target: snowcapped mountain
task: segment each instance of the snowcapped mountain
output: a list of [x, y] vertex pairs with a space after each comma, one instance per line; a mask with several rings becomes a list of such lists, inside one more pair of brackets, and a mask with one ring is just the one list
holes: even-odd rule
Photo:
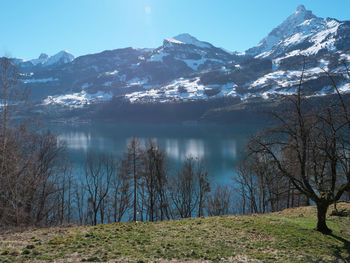
[[33, 59], [29, 61], [34, 65], [43, 64], [50, 58], [49, 55], [45, 54], [46, 53], [41, 53], [39, 57], [37, 59]]
[[[311, 11], [306, 10], [304, 6], [300, 4], [297, 8], [293, 14], [291, 15], [283, 22], [277, 27], [270, 32], [266, 37], [259, 42], [258, 46], [247, 50], [246, 53], [250, 55], [257, 56], [257, 55], [264, 56], [268, 56], [273, 48], [282, 41], [282, 42], [286, 39], [300, 32], [297, 28], [299, 25], [308, 20], [317, 19], [317, 17], [313, 15]], [[297, 39], [301, 40], [301, 38], [294, 38]], [[308, 33], [311, 31], [307, 29]]]
[[200, 41], [194, 37], [189, 34], [185, 33], [183, 34], [178, 35], [171, 39], [168, 39], [169, 42], [171, 42], [175, 40], [175, 43], [177, 40], [177, 43], [187, 44], [196, 46], [200, 48], [213, 48], [214, 46], [207, 42]]
[[214, 46], [206, 42], [200, 41], [194, 37], [188, 34], [182, 34], [171, 38], [165, 39], [162, 46], [155, 50], [151, 56], [148, 61], [158, 61], [165, 62], [167, 58], [185, 63], [187, 67], [195, 71], [203, 69], [214, 66], [224, 65], [236, 59], [236, 57], [230, 53]]
[[50, 65], [65, 64], [73, 61], [74, 60], [74, 56], [68, 52], [64, 50], [65, 51], [60, 51], [60, 52], [48, 58], [44, 65], [48, 66]]
[[285, 56], [292, 56], [296, 54], [305, 55], [315, 55], [322, 51], [335, 51], [342, 48], [346, 43], [349, 44], [349, 35], [344, 35], [344, 30], [347, 31], [350, 25], [350, 22], [341, 22], [335, 19], [329, 18], [323, 18], [317, 17], [302, 5], [296, 9], [296, 11], [277, 27], [270, 32], [257, 46], [247, 50], [246, 54], [262, 58], [275, 58]]
[[44, 53], [40, 54], [40, 56], [36, 59], [29, 60], [30, 63], [35, 66], [39, 65], [44, 66], [60, 65], [72, 62], [74, 60], [74, 56], [68, 52], [64, 50], [65, 51], [61, 51], [56, 54], [52, 56], [50, 56]]
[[17, 59], [13, 60], [20, 68], [22, 85], [31, 89], [33, 98], [40, 104], [81, 107], [100, 102], [104, 102], [116, 97], [132, 102], [157, 102], [207, 100], [213, 98], [234, 97], [242, 101], [256, 98], [269, 99], [295, 92], [301, 75], [301, 70], [305, 56], [307, 61], [304, 77], [304, 92], [311, 96], [317, 96], [334, 93], [329, 80], [324, 73], [324, 69], [332, 71], [343, 92], [350, 91], [349, 81], [344, 77], [343, 60], [350, 61], [350, 22], [329, 18], [317, 17], [303, 6], [299, 6], [289, 17], [273, 30], [255, 47], [249, 49], [244, 53], [230, 52], [187, 34], [181, 34], [164, 40], [159, 48], [127, 48], [105, 51], [99, 53], [75, 57], [64, 50], [51, 57], [42, 53], [39, 58], [28, 61]]

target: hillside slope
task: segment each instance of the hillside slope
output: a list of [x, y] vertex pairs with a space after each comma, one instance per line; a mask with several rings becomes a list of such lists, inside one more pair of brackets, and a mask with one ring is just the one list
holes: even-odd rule
[[134, 103], [156, 103], [205, 100], [224, 98], [234, 98], [244, 101], [257, 98], [268, 100], [285, 95], [294, 94], [299, 83], [306, 55], [303, 91], [308, 96], [317, 97], [336, 93], [324, 70], [331, 72], [342, 93], [350, 93], [349, 80], [344, 63], [350, 63], [350, 21], [340, 21], [335, 18], [318, 17], [301, 5], [255, 46], [242, 53], [228, 51], [196, 38], [186, 33], [164, 39], [163, 44], [155, 48], [123, 48], [75, 57], [66, 51], [62, 51], [51, 57], [43, 53], [38, 58], [27, 61], [18, 58], [13, 60], [20, 72], [19, 85], [31, 91], [31, 97], [37, 107], [43, 112], [50, 108], [61, 110], [68, 110], [72, 108], [87, 108], [94, 104], [102, 104], [116, 97]]
[[[333, 235], [323, 235], [313, 229], [316, 223], [316, 207], [301, 207], [270, 214], [260, 215], [211, 217], [152, 223], [125, 223], [100, 225], [93, 227], [89, 226], [41, 229], [14, 233], [2, 233], [0, 244], [0, 262], [79, 262], [86, 261], [119, 262], [350, 262], [350, 222], [349, 217], [343, 217], [329, 216], [328, 223], [333, 230]], [[340, 203], [337, 208], [350, 210], [350, 203]]]

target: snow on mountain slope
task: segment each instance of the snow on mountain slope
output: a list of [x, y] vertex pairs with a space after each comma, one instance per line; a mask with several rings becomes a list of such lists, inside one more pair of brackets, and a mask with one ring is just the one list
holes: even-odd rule
[[175, 40], [179, 42], [196, 46], [202, 48], [211, 48], [214, 46], [209, 43], [201, 41], [200, 41], [194, 37], [189, 34], [185, 33], [183, 34], [181, 34], [174, 37], [173, 40]]
[[304, 91], [310, 96], [320, 96], [334, 92], [330, 85], [329, 80], [321, 68], [332, 71], [343, 92], [350, 92], [349, 86], [342, 75], [344, 70], [340, 65], [342, 60], [350, 61], [350, 22], [318, 17], [303, 6], [299, 6], [296, 11], [270, 33], [256, 46], [243, 53], [231, 52], [200, 40], [188, 34], [182, 34], [164, 40], [159, 48], [126, 48], [104, 51], [100, 53], [81, 56], [76, 58], [64, 50], [51, 57], [42, 53], [39, 58], [29, 61], [18, 59], [13, 60], [22, 72], [20, 76], [21, 84], [33, 91], [36, 99], [45, 105], [60, 105], [74, 107], [80, 107], [108, 100], [115, 96], [134, 102], [160, 102], [208, 99], [229, 96], [233, 96], [243, 99], [258, 97], [269, 99], [275, 96], [290, 94], [295, 91], [300, 79], [304, 56], [307, 58], [306, 69], [304, 76]]
[[30, 60], [28, 61], [30, 62], [34, 65], [51, 66], [51, 65], [64, 64], [68, 63], [74, 60], [74, 56], [68, 52], [64, 50], [65, 51], [61, 51], [56, 54], [52, 56], [50, 56], [44, 53], [40, 54], [39, 58]]
[[[284, 88], [294, 86], [299, 84], [301, 76], [303, 75], [303, 82], [305, 82], [313, 79], [317, 79], [320, 75], [324, 74], [324, 69], [328, 70], [326, 66], [322, 67], [307, 68], [303, 73], [302, 70], [289, 70], [285, 71], [281, 70], [275, 71], [255, 80], [255, 81], [247, 86], [250, 91], [251, 89], [260, 90], [268, 86], [278, 86]], [[341, 73], [341, 69], [337, 72]]]
[[35, 79], [23, 79], [22, 81], [27, 84], [28, 83], [45, 83], [55, 81], [59, 81], [57, 80], [59, 79], [55, 78], [49, 77], [51, 78]]
[[316, 17], [311, 11], [304, 9], [306, 8], [302, 5], [297, 8], [295, 12], [290, 16], [281, 24], [270, 32], [267, 37], [260, 41], [257, 47], [251, 48], [246, 51], [247, 54], [262, 58], [265, 57], [275, 58], [297, 49], [300, 50], [299, 54], [306, 55], [310, 55], [317, 54], [321, 49], [335, 50], [335, 44], [338, 28], [342, 23], [335, 19], [327, 18], [322, 18]]
[[166, 102], [170, 100], [184, 101], [188, 100], [203, 99], [214, 98], [226, 96], [236, 96], [236, 89], [237, 85], [233, 83], [228, 83], [224, 85], [203, 85], [200, 81], [199, 77], [192, 79], [185, 79], [183, 78], [177, 79], [166, 85], [157, 89], [151, 89], [143, 91], [138, 92], [134, 92], [126, 95], [125, 97], [132, 102], [148, 101], [149, 102]]
[[163, 41], [163, 45], [152, 52], [151, 56], [147, 58], [143, 64], [150, 62], [155, 62], [162, 63], [165, 68], [178, 70], [181, 72], [187, 72], [207, 70], [213, 67], [220, 67], [236, 59], [238, 55], [216, 47], [204, 41], [200, 41], [194, 37], [188, 34], [181, 34], [172, 38], [168, 38]]
[[74, 56], [68, 52], [64, 50], [65, 51], [61, 51], [55, 55], [49, 58], [48, 59], [45, 64], [46, 66], [60, 63], [61, 64], [65, 64], [70, 62], [74, 60]]
[[310, 19], [315, 18], [311, 11], [307, 11], [303, 5], [300, 5], [292, 15], [287, 18], [284, 22], [270, 32], [264, 39], [260, 41], [257, 47], [252, 48], [247, 51], [248, 54], [256, 55], [270, 51], [270, 50], [284, 38], [292, 34], [297, 26], [306, 20]]
[[81, 108], [92, 103], [100, 102], [109, 100], [113, 97], [110, 93], [106, 93], [101, 91], [91, 94], [83, 90], [83, 91], [77, 93], [73, 93], [61, 95], [49, 96], [43, 101], [43, 105], [55, 105], [68, 106], [74, 108]]
[[36, 59], [33, 59], [29, 61], [34, 65], [43, 64], [49, 59], [49, 56], [47, 54], [43, 53]]

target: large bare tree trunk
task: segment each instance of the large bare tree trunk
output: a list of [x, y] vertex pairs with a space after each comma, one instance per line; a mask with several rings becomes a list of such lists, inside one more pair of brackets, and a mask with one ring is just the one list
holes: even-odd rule
[[326, 222], [326, 216], [329, 204], [321, 202], [319, 203], [317, 203], [317, 230], [321, 232], [321, 233], [328, 234], [332, 232], [332, 230], [327, 227]]

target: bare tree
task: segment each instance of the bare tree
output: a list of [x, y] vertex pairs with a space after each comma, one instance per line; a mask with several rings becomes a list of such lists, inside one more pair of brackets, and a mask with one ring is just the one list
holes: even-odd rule
[[62, 172], [57, 181], [58, 186], [59, 190], [58, 197], [59, 199], [57, 209], [58, 222], [61, 226], [62, 225], [66, 223], [70, 223], [73, 217], [73, 194], [74, 194], [73, 190], [74, 181], [72, 175], [71, 169], [71, 165], [67, 162], [65, 164], [62, 168]]
[[231, 211], [232, 198], [233, 194], [231, 190], [228, 186], [217, 185], [212, 192], [208, 195], [207, 200], [207, 210], [209, 215], [212, 216], [216, 216], [229, 214]]
[[49, 132], [42, 135], [37, 135], [37, 138], [34, 143], [39, 147], [35, 153], [35, 157], [32, 161], [31, 168], [26, 176], [32, 179], [30, 183], [32, 191], [27, 192], [26, 196], [30, 197], [26, 209], [30, 210], [31, 205], [36, 205], [35, 214], [35, 222], [41, 222], [43, 218], [48, 218], [50, 213], [52, 213], [57, 207], [58, 197], [62, 191], [59, 184], [60, 177], [66, 172], [65, 168], [66, 164], [65, 153], [65, 146], [57, 144], [57, 137]]
[[263, 213], [271, 211], [278, 211], [286, 208], [298, 206], [302, 204], [307, 204], [307, 200], [293, 185], [289, 179], [281, 175], [273, 160], [266, 154], [260, 152], [248, 155], [239, 163], [234, 180], [236, 186], [235, 188], [241, 199], [241, 210], [243, 214], [248, 213]]
[[22, 119], [17, 115], [19, 107], [25, 103], [26, 93], [17, 86], [18, 73], [15, 66], [9, 58], [0, 58], [0, 184], [0, 222], [5, 225], [14, 225], [33, 224], [37, 225], [48, 224], [55, 224], [59, 223], [60, 219], [58, 208], [58, 203], [59, 197], [62, 193], [62, 189], [59, 183], [61, 177], [64, 172], [66, 162], [65, 153], [65, 146], [57, 143], [57, 137], [49, 132], [43, 132], [34, 127], [32, 123]]
[[28, 130], [25, 126], [18, 129], [8, 129], [7, 133], [9, 145], [5, 154], [7, 160], [6, 169], [2, 170], [1, 179], [1, 193], [0, 197], [1, 207], [1, 221], [5, 224], [11, 224], [15, 225], [26, 224], [40, 224], [57, 223], [57, 201], [61, 190], [58, 181], [64, 170], [65, 148], [57, 144], [57, 137], [49, 133], [42, 134]]
[[155, 220], [156, 207], [157, 203], [157, 187], [156, 183], [157, 177], [156, 173], [158, 172], [157, 167], [158, 156], [157, 155], [157, 147], [154, 142], [150, 141], [149, 140], [145, 153], [144, 158], [145, 170], [143, 176], [145, 184], [147, 195], [147, 212], [149, 220], [152, 222]]
[[250, 168], [252, 168], [251, 167], [247, 161], [245, 161], [239, 165], [236, 176], [235, 175], [234, 180], [237, 185], [240, 194], [242, 199], [242, 210], [243, 214], [244, 214], [249, 211], [249, 213], [258, 213], [257, 195], [258, 187], [257, 182], [257, 178], [254, 173], [253, 174]]
[[156, 150], [154, 155], [155, 159], [155, 170], [156, 186], [156, 190], [158, 201], [159, 218], [162, 222], [165, 218], [170, 219], [169, 209], [168, 196], [167, 190], [168, 188], [168, 182], [167, 167], [166, 163], [167, 163], [165, 152], [161, 149], [160, 149], [159, 145], [156, 145]]
[[86, 199], [87, 191], [85, 187], [84, 186], [83, 180], [76, 180], [78, 181], [74, 183], [73, 188], [73, 203], [75, 204], [75, 208], [77, 213], [78, 221], [80, 225], [86, 224], [88, 221], [87, 208], [87, 204]]
[[177, 174], [177, 175], [173, 177], [170, 185], [169, 186], [171, 199], [179, 216], [182, 218], [192, 217], [194, 212], [197, 207], [198, 203], [198, 192], [196, 176], [195, 171], [195, 162], [193, 158], [187, 158], [184, 162], [182, 169]]
[[208, 172], [205, 170], [203, 162], [200, 159], [197, 163], [196, 175], [198, 182], [198, 217], [200, 217], [204, 215], [204, 211], [206, 197], [207, 195], [210, 191], [210, 186], [208, 176]]
[[167, 184], [168, 183], [166, 165], [165, 153], [155, 141], [149, 140], [146, 146], [144, 157], [144, 164], [145, 166], [143, 176], [143, 181], [145, 186], [146, 192], [145, 196], [147, 207], [148, 220], [152, 221], [159, 220], [164, 220], [165, 217], [169, 219], [170, 217], [168, 209]]
[[317, 230], [323, 233], [328, 233], [332, 231], [326, 226], [326, 215], [329, 205], [339, 200], [345, 191], [350, 188], [349, 149], [349, 141], [345, 138], [349, 132], [350, 125], [348, 112], [346, 104], [335, 83], [334, 86], [339, 98], [339, 103], [320, 108], [317, 113], [310, 106], [307, 99], [302, 92], [302, 87], [304, 68], [297, 92], [294, 96], [286, 98], [291, 106], [289, 111], [284, 114], [275, 114], [275, 116], [280, 123], [278, 127], [268, 130], [264, 134], [257, 136], [251, 141], [250, 150], [253, 153], [260, 153], [267, 154], [273, 161], [281, 174], [286, 178], [288, 178], [295, 188], [314, 202], [317, 207]]
[[[8, 141], [8, 122], [10, 117], [11, 111], [8, 110], [11, 106], [11, 103], [14, 103], [17, 97], [18, 92], [17, 83], [18, 77], [17, 68], [11, 63], [10, 59], [6, 57], [2, 57], [0, 60], [0, 77], [1, 103], [0, 107], [1, 111], [0, 110], [1, 116], [1, 124], [2, 134], [1, 132], [2, 142], [1, 146], [2, 148], [2, 153], [6, 153]], [[6, 166], [6, 156], [5, 154], [2, 155], [1, 172], [6, 170], [5, 164]]]
[[113, 157], [103, 154], [97, 155], [92, 153], [88, 153], [86, 159], [84, 170], [85, 180], [85, 185], [87, 189], [88, 194], [88, 198], [87, 200], [89, 205], [90, 211], [91, 222], [94, 226], [98, 223], [98, 214], [100, 214], [99, 218], [101, 223], [105, 222], [104, 221], [105, 209], [105, 204], [110, 188], [111, 180], [114, 175], [116, 171], [117, 166]]
[[[137, 221], [138, 210], [144, 210], [140, 207], [139, 203], [141, 200], [138, 189], [139, 189], [141, 185], [140, 182], [140, 178], [142, 178], [144, 167], [144, 162], [143, 164], [144, 158], [143, 156], [145, 151], [141, 148], [139, 138], [133, 137], [129, 143], [128, 148], [127, 146], [127, 151], [121, 161], [121, 170], [125, 176], [130, 178], [131, 182], [132, 198], [132, 208], [133, 212], [132, 215], [132, 219], [134, 222]], [[141, 217], [143, 216], [143, 211], [140, 211]]]
[[128, 176], [128, 172], [122, 170], [128, 167], [125, 165], [120, 165], [119, 169], [117, 174], [116, 172], [112, 178], [111, 184], [112, 190], [111, 188], [111, 193], [113, 216], [113, 221], [116, 222], [121, 222], [121, 221], [123, 217], [126, 213], [130, 206], [131, 197], [130, 188], [130, 181]]

